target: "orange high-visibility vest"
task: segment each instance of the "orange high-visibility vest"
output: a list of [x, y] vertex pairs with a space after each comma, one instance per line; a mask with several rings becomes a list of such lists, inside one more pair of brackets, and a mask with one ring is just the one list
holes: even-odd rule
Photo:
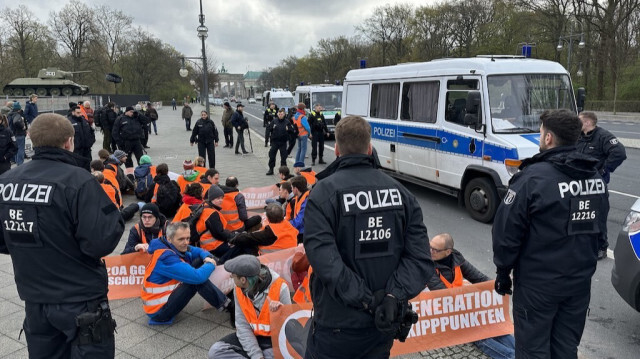
[[285, 212], [285, 220], [289, 221], [289, 220], [293, 219], [293, 214], [295, 202], [293, 202], [294, 204], [293, 206], [290, 200], [289, 202], [286, 203]]
[[436, 269], [436, 271], [440, 277], [441, 280], [447, 288], [461, 287], [463, 284], [463, 277], [460, 266], [455, 266], [454, 271], [454, 276], [453, 283], [451, 283], [444, 278], [438, 269]]
[[[196, 229], [200, 235], [200, 247], [205, 250], [210, 251], [214, 250], [224, 243], [223, 241], [215, 239], [211, 233], [206, 227], [206, 222], [213, 213], [217, 212], [224, 228], [227, 224], [225, 218], [215, 208], [205, 207], [196, 223]], [[176, 222], [186, 220], [191, 214], [191, 205], [183, 204], [179, 209], [173, 219], [173, 222]]]
[[105, 193], [106, 193], [117, 208], [120, 209], [122, 204], [121, 202], [121, 198], [119, 190], [114, 186], [108, 183], [102, 183], [100, 184]]
[[152, 239], [162, 237], [163, 234], [162, 229], [159, 232], [157, 237], [152, 238], [148, 239], [146, 238], [146, 234], [141, 228], [139, 223], [138, 223], [134, 226], [138, 234], [140, 239], [141, 239], [141, 243], [148, 244], [151, 240]]
[[235, 200], [236, 196], [241, 192], [230, 192], [224, 194], [223, 203], [222, 201], [221, 208], [222, 208], [220, 212], [227, 222], [225, 229], [232, 231], [241, 229], [245, 225], [240, 219], [237, 206]]
[[309, 194], [309, 191], [307, 191], [300, 196], [301, 197], [296, 198], [296, 200], [293, 215], [291, 219], [294, 219], [299, 213], [301, 209], [302, 204], [307, 198]]
[[300, 304], [307, 303], [311, 303], [312, 301], [309, 283], [312, 271], [312, 267], [309, 267], [307, 274], [304, 279], [302, 283], [298, 288], [293, 297], [293, 302]]
[[241, 288], [237, 287], [235, 289], [236, 298], [243, 313], [247, 321], [252, 328], [255, 336], [271, 336], [269, 301], [280, 301], [280, 290], [285, 281], [279, 277], [277, 279], [273, 280], [269, 289], [268, 296], [269, 299], [265, 298], [263, 305], [258, 315], [252, 301], [243, 293]]
[[166, 303], [173, 290], [175, 290], [181, 282], [177, 280], [172, 279], [165, 283], [161, 284], [152, 283], [148, 281], [149, 276], [151, 275], [160, 256], [166, 251], [170, 251], [170, 249], [159, 249], [154, 252], [150, 262], [146, 268], [141, 291], [141, 296], [144, 311], [148, 314], [153, 314], [159, 311]]
[[150, 173], [153, 179], [154, 177], [155, 179], [156, 173], [157, 175], [156, 170], [156, 166], [150, 166], [149, 169], [150, 169]]
[[264, 254], [273, 252], [278, 250], [296, 247], [297, 245], [297, 240], [298, 230], [294, 227], [287, 221], [283, 220], [282, 222], [278, 223], [271, 223], [267, 225], [273, 232], [277, 237], [276, 241], [272, 244], [268, 246], [259, 246], [259, 250], [260, 254]]
[[157, 193], [159, 188], [159, 184], [157, 183], [155, 183], [153, 194], [151, 201], [151, 203], [156, 203], [157, 201]]
[[305, 116], [303, 114], [297, 113], [293, 120], [294, 124], [297, 126], [298, 132], [298, 137], [308, 135], [308, 133], [302, 124], [301, 118]]
[[105, 179], [109, 180], [110, 183], [119, 188], [119, 185], [117, 179], [117, 168], [116, 171], [115, 171], [109, 168], [106, 168], [106, 166], [104, 171], [102, 171], [102, 172], [105, 178]]
[[191, 212], [190, 205], [185, 203], [183, 203], [179, 208], [174, 217], [172, 222], [176, 222], [181, 221], [184, 219], [188, 218]]
[[203, 188], [203, 198], [208, 198], [208, 191], [210, 188], [212, 184], [208, 183], [205, 183], [199, 182], [200, 184]]
[[199, 173], [197, 179], [198, 181], [203, 177], [205, 173], [208, 169], [204, 167], [196, 166], [193, 169]]
[[313, 186], [317, 181], [316, 177], [316, 173], [313, 171], [308, 171], [310, 172], [305, 171], [301, 171], [300, 174], [300, 175], [304, 177], [307, 181], [308, 186]]

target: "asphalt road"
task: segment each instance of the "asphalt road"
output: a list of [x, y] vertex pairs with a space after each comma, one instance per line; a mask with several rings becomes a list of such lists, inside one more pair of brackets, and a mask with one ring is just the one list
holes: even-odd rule
[[608, 130], [618, 137], [636, 139], [640, 139], [640, 123], [633, 121], [620, 121], [605, 120], [601, 121], [598, 121], [598, 125]]
[[[580, 348], [580, 353], [589, 358], [637, 358], [640, 347], [640, 313], [634, 311], [617, 295], [610, 282], [613, 259], [609, 258], [598, 263], [597, 271], [593, 278], [591, 307]], [[479, 269], [491, 277], [495, 271], [492, 260], [491, 237], [491, 225], [478, 222], [470, 218], [465, 209], [458, 206], [457, 199], [449, 196], [408, 183], [404, 185], [416, 196], [421, 206], [430, 237], [442, 232], [451, 233], [459, 250]], [[610, 249], [614, 248], [617, 236], [632, 204], [640, 197], [640, 188], [637, 177], [640, 172], [640, 149], [627, 149], [628, 158], [611, 177], [610, 190], [610, 211], [608, 221], [608, 230]], [[251, 104], [245, 107], [245, 113], [249, 114], [250, 126], [259, 133], [264, 134], [262, 123], [263, 106]], [[628, 132], [635, 132], [640, 135], [640, 125], [614, 122], [607, 122], [600, 124], [621, 137], [629, 137]], [[330, 162], [336, 158], [333, 152], [325, 148], [325, 161]], [[326, 141], [324, 146], [333, 147], [333, 141]], [[314, 167], [316, 171], [321, 170], [324, 166]], [[623, 130], [628, 133], [623, 136]]]

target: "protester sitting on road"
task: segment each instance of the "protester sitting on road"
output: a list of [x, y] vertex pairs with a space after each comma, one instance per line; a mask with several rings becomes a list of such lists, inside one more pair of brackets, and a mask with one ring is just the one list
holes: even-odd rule
[[125, 222], [129, 220], [134, 217], [135, 213], [141, 208], [142, 204], [138, 203], [134, 203], [130, 204], [126, 207], [123, 207], [123, 200], [120, 193], [116, 187], [116, 186], [111, 185], [102, 172], [92, 169], [92, 173], [102, 188], [119, 210], [122, 217]]
[[316, 178], [316, 173], [311, 169], [313, 168], [309, 167], [305, 168], [305, 166], [304, 162], [296, 162], [294, 165], [294, 175], [300, 175], [304, 177], [307, 181], [307, 183], [310, 189], [317, 181]]
[[161, 214], [157, 205], [153, 203], [146, 203], [140, 210], [140, 220], [131, 228], [127, 242], [124, 249], [121, 254], [133, 253], [137, 251], [146, 252], [152, 239], [158, 238], [163, 236], [163, 229], [167, 221], [165, 216]]
[[[452, 236], [448, 233], [442, 233], [433, 237], [430, 242], [431, 257], [435, 265], [435, 274], [427, 283], [428, 290], [438, 290], [463, 286], [463, 279], [475, 284], [491, 280], [466, 260], [460, 252], [454, 249], [454, 242]], [[515, 341], [513, 336], [509, 335], [502, 336], [480, 340], [473, 343], [490, 358], [499, 359], [515, 358]]]
[[167, 226], [166, 236], [151, 240], [147, 252], [153, 256], [146, 268], [141, 293], [143, 308], [149, 317], [149, 324], [171, 324], [174, 318], [188, 303], [197, 292], [211, 305], [219, 310], [224, 310], [230, 302], [220, 290], [211, 283], [209, 277], [214, 270], [216, 263], [209, 252], [189, 245], [190, 235], [189, 224], [175, 221]]
[[248, 217], [245, 199], [243, 194], [239, 192], [238, 187], [239, 183], [237, 178], [232, 176], [227, 178], [224, 186], [221, 187], [225, 194], [221, 212], [227, 221], [227, 225], [226, 229], [234, 231], [241, 231], [245, 230], [250, 231], [256, 229], [255, 227], [261, 225], [261, 217], [258, 215]]
[[289, 222], [299, 231], [298, 238], [298, 242], [302, 244], [302, 240], [304, 232], [304, 214], [308, 196], [309, 194], [306, 178], [302, 176], [297, 176], [290, 180], [294, 196], [293, 213], [292, 211]]
[[165, 163], [160, 163], [156, 169], [156, 175], [153, 180], [154, 184], [153, 195], [150, 202], [157, 204], [161, 214], [162, 214], [167, 218], [173, 218], [182, 203], [182, 197], [179, 185], [168, 176], [168, 165]]
[[276, 204], [267, 205], [266, 214], [269, 224], [262, 230], [249, 233], [241, 233], [228, 242], [235, 247], [246, 248], [247, 253], [255, 255], [270, 253], [279, 250], [296, 247], [297, 243], [298, 230], [293, 227], [289, 222], [284, 220], [284, 211], [280, 205]]
[[206, 196], [206, 194], [211, 186], [214, 185], [218, 186], [219, 182], [219, 172], [214, 168], [210, 168], [205, 171], [200, 180], [200, 184], [202, 185], [203, 189], [203, 196]]
[[270, 324], [270, 313], [277, 311], [281, 305], [291, 304], [290, 294], [286, 282], [266, 266], [261, 264], [256, 256], [242, 255], [225, 263], [223, 268], [231, 273], [235, 286], [234, 295], [236, 332], [228, 335], [212, 345], [208, 354], [208, 359], [231, 358], [274, 358], [272, 346]]
[[[119, 188], [122, 194], [134, 189], [134, 183], [126, 176], [124, 171], [120, 165], [123, 165], [127, 158], [127, 156], [125, 152], [121, 150], [116, 150], [113, 154], [109, 156], [107, 160], [104, 161], [105, 171], [111, 171], [115, 176], [117, 180]], [[107, 178], [110, 178], [110, 175], [106, 175]]]
[[[207, 169], [205, 158], [204, 158], [200, 156], [196, 156], [194, 160], [194, 170], [199, 172], [199, 178], [203, 178], [202, 177], [207, 170], [208, 168]], [[213, 168], [215, 167], [210, 167]]]
[[156, 166], [152, 165], [151, 157], [147, 155], [143, 155], [140, 160], [140, 165], [135, 168], [134, 172], [135, 186], [134, 193], [137, 198], [145, 202], [150, 202], [153, 196], [154, 189], [153, 186], [153, 179], [156, 175]]
[[[101, 172], [105, 178], [104, 182], [112, 186], [116, 189], [118, 197], [123, 198], [120, 191], [118, 182], [115, 174], [112, 170], [106, 171], [105, 166], [102, 160], [93, 160], [90, 164], [90, 169], [92, 173], [97, 172]], [[120, 207], [118, 204], [117, 206], [119, 209]]]
[[199, 179], [200, 173], [194, 169], [195, 167], [194, 163], [190, 160], [185, 160], [183, 163], [184, 172], [178, 177], [177, 182], [180, 188], [181, 193], [183, 193], [187, 185], [191, 183], [196, 183]]
[[289, 181], [278, 183], [279, 192], [278, 193], [278, 197], [274, 198], [270, 198], [265, 201], [266, 206], [273, 203], [278, 203], [282, 207], [285, 214], [285, 219], [289, 220], [293, 210], [293, 207], [288, 211], [289, 204], [295, 196], [292, 193], [292, 187]]

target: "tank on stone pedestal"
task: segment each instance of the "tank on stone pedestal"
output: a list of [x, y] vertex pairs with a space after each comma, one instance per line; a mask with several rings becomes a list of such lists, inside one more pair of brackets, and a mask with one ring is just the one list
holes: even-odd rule
[[84, 95], [89, 92], [89, 87], [75, 83], [71, 79], [75, 73], [87, 73], [92, 71], [64, 71], [57, 68], [46, 68], [40, 70], [37, 78], [19, 78], [12, 81], [3, 88], [3, 94], [9, 96], [29, 96], [34, 93], [40, 96], [63, 96]]

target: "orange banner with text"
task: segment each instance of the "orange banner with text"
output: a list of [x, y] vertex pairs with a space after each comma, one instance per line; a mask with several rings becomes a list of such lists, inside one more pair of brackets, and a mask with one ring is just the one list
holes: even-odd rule
[[150, 263], [151, 255], [145, 252], [138, 252], [122, 255], [103, 257], [107, 270], [108, 278], [108, 299], [112, 300], [139, 297], [146, 267]]
[[271, 186], [259, 187], [253, 187], [242, 189], [240, 192], [244, 195], [247, 209], [264, 209], [266, 199], [276, 197], [278, 194], [278, 187], [275, 185], [269, 185]]
[[[404, 343], [395, 341], [390, 354], [395, 356], [456, 345], [513, 333], [513, 325], [509, 313], [509, 296], [500, 296], [494, 290], [494, 281], [443, 290], [422, 292], [410, 302], [419, 317], [418, 322], [412, 326], [409, 336]], [[302, 358], [306, 345], [306, 339], [310, 329], [311, 303], [302, 306], [295, 304], [281, 307], [278, 311], [271, 314], [272, 340], [275, 358]]]

